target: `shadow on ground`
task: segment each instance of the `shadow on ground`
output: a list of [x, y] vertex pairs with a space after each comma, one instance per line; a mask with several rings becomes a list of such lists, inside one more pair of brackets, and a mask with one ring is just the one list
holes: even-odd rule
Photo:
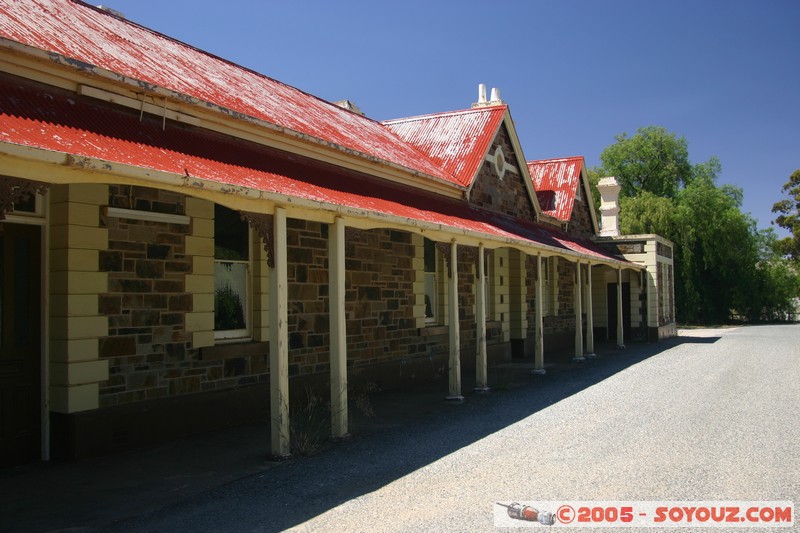
[[[524, 359], [490, 368], [491, 394], [467, 393], [463, 404], [446, 403], [447, 380], [443, 379], [412, 390], [380, 392], [370, 397], [375, 414], [371, 419], [356, 410], [351, 417], [352, 440], [327, 445], [322, 453], [281, 463], [268, 463], [269, 435], [267, 424], [236, 428], [185, 439], [157, 447], [68, 464], [41, 464], [0, 471], [0, 492], [7, 495], [0, 504], [4, 531], [23, 531], [69, 529], [131, 531], [185, 531], [229, 529], [231, 517], [236, 517], [237, 528], [282, 532], [351, 499], [364, 495], [600, 382], [621, 371], [680, 344], [715, 342], [720, 337], [679, 337], [652, 344], [633, 344], [621, 351], [612, 346], [599, 346], [597, 358], [583, 363], [549, 367], [547, 376], [531, 376], [532, 361]], [[475, 376], [463, 376], [464, 391], [471, 390]]]
[[613, 347], [603, 347], [596, 358], [585, 363], [559, 366], [551, 369], [545, 377], [530, 375], [531, 361], [522, 361], [490, 370], [494, 392], [488, 395], [468, 394], [463, 404], [449, 404], [442, 399], [448, 384], [444, 381], [418, 390], [377, 394], [373, 400], [377, 416], [372, 421], [356, 417], [352, 424], [354, 440], [337, 444], [322, 454], [289, 462], [267, 471], [206, 493], [196, 499], [150, 515], [115, 524], [115, 530], [210, 529], [224, 528], [232, 516], [236, 518], [237, 528], [280, 531], [294, 527], [349, 500], [376, 490], [383, 486], [606, 379], [621, 371], [680, 344], [715, 342], [719, 337], [680, 337], [656, 344], [635, 344], [622, 352]]

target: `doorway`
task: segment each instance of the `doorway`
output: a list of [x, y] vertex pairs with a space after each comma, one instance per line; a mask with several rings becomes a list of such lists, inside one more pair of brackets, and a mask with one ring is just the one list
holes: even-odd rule
[[41, 226], [0, 223], [0, 468], [35, 461], [41, 459]]

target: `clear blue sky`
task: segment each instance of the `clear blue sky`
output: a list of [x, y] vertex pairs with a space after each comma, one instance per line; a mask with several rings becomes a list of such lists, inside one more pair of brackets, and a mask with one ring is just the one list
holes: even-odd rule
[[510, 108], [527, 159], [583, 155], [589, 165], [599, 164], [599, 154], [621, 132], [632, 134], [641, 126], [659, 125], [687, 139], [691, 162], [703, 162], [716, 154], [723, 166], [720, 182], [737, 185], [744, 189], [744, 211], [753, 214], [762, 229], [770, 226], [772, 203], [784, 198], [780, 189], [800, 163], [800, 0], [686, 0], [654, 1], [630, 0], [483, 0], [322, 1], [318, 0], [172, 0], [165, 2], [134, 0], [102, 0], [103, 4], [122, 12], [127, 18], [330, 101], [350, 98], [370, 117], [380, 120], [466, 108], [477, 99], [478, 83], [497, 88]]

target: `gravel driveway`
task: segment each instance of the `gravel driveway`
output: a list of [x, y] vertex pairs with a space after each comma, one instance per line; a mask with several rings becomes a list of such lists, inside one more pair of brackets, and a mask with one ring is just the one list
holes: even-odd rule
[[413, 423], [348, 442], [316, 457], [292, 462], [211, 491], [198, 498], [145, 517], [119, 524], [118, 530], [181, 531], [213, 530], [302, 531], [493, 531], [494, 502], [561, 500], [800, 500], [800, 326], [761, 326], [714, 330], [690, 330], [665, 343], [633, 346], [571, 370], [531, 379], [529, 384], [483, 396], [470, 396], [463, 405], [449, 406]]

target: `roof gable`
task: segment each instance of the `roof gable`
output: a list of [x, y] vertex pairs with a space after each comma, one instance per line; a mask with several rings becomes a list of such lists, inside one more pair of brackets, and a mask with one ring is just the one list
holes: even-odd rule
[[546, 214], [565, 222], [569, 221], [571, 217], [576, 195], [581, 179], [581, 174], [584, 164], [583, 157], [577, 157], [529, 161], [527, 164], [542, 211]]
[[384, 121], [383, 124], [402, 139], [417, 148], [454, 177], [460, 185], [468, 187], [472, 184], [507, 112], [507, 105], [481, 107], [465, 110]]
[[476, 177], [470, 186], [468, 198], [471, 204], [479, 207], [506, 215], [531, 221], [537, 220], [537, 209], [530, 180], [525, 164], [520, 168], [520, 161], [524, 161], [517, 152], [508, 127], [502, 124]]
[[281, 131], [299, 134], [333, 148], [372, 160], [383, 161], [455, 186], [461, 185], [453, 176], [377, 122], [346, 110], [285, 84], [207, 53], [181, 42], [78, 1], [66, 0], [16, 0], [0, 6], [0, 46], [9, 46], [8, 40], [46, 52], [52, 61], [90, 72], [102, 69], [120, 75], [140, 91], [153, 91], [160, 88], [186, 96], [185, 101], [218, 109], [232, 118], [251, 118], [278, 126]]
[[593, 233], [597, 233], [598, 226], [584, 160], [582, 156], [529, 161], [527, 165], [542, 212], [562, 222], [569, 222], [576, 218], [580, 218], [580, 214], [574, 212], [576, 197], [580, 196], [584, 200], [580, 202], [588, 211], [589, 224]]

